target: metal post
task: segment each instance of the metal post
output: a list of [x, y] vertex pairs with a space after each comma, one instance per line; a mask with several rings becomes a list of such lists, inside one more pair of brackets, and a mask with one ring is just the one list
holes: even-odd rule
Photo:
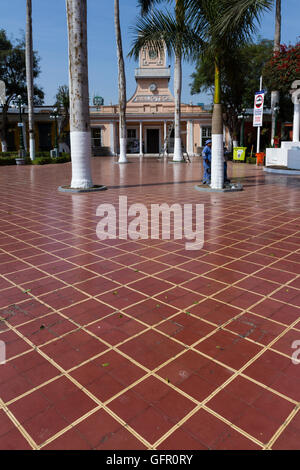
[[244, 122], [245, 118], [243, 114], [241, 126], [241, 147], [245, 146], [244, 145]]
[[[257, 153], [261, 152], [260, 151], [260, 129], [261, 131], [260, 125], [257, 129]], [[261, 75], [260, 80], [260, 87], [259, 91], [263, 90], [262, 89], [262, 81], [263, 77]]]
[[57, 118], [57, 114], [55, 114], [55, 149], [58, 150], [58, 133]]
[[21, 96], [18, 96], [18, 101], [17, 101], [19, 109], [19, 128], [20, 142], [20, 146], [19, 155], [21, 158], [24, 157], [25, 150], [24, 147], [23, 133], [22, 110], [22, 103]]

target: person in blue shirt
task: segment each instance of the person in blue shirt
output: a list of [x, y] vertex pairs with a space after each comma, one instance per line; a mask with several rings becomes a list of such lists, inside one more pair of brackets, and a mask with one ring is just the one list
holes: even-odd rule
[[203, 163], [203, 167], [204, 171], [202, 183], [205, 184], [210, 184], [211, 180], [211, 145], [212, 143], [210, 139], [205, 142], [205, 146], [202, 153]]

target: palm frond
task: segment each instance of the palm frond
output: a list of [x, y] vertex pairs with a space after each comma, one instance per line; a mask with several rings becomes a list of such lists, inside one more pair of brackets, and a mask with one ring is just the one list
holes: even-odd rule
[[141, 16], [143, 16], [147, 15], [150, 11], [152, 6], [156, 5], [154, 4], [159, 4], [167, 1], [168, 2], [170, 3], [173, 0], [138, 0], [137, 2], [140, 10]]
[[247, 38], [257, 31], [257, 27], [260, 23], [263, 12], [270, 10], [273, 4], [273, 0], [219, 0], [219, 4], [222, 11], [222, 14], [215, 25], [215, 32], [221, 37], [230, 34], [237, 35], [239, 32], [239, 36]]
[[168, 11], [162, 12], [163, 11], [154, 10], [152, 15], [137, 18], [135, 26], [130, 28], [134, 38], [132, 43], [132, 47], [128, 55], [130, 57], [138, 58], [140, 50], [146, 46], [158, 50], [162, 50], [165, 46], [170, 57], [177, 51], [185, 59], [190, 60], [193, 56], [198, 54], [201, 46], [201, 42], [195, 30], [186, 22], [182, 22], [178, 23], [176, 17]]

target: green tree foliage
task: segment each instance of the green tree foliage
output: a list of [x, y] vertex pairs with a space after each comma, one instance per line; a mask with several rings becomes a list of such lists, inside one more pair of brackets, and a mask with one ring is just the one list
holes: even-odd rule
[[[6, 85], [6, 93], [8, 103], [15, 96], [21, 95], [24, 102], [27, 103], [26, 73], [25, 60], [25, 38], [17, 39], [14, 44], [8, 39], [5, 30], [1, 29], [0, 32], [0, 80], [4, 81]], [[42, 89], [36, 86], [34, 89], [34, 100], [35, 104], [43, 104], [44, 94]], [[40, 68], [39, 66], [40, 58], [35, 50], [33, 61], [33, 75], [36, 79], [40, 73]]]
[[[8, 39], [6, 31], [3, 29], [0, 30], [0, 80], [4, 81], [6, 86], [6, 100], [2, 108], [2, 117], [1, 140], [6, 140], [8, 123], [8, 117], [7, 113], [10, 103], [16, 96], [21, 95], [23, 102], [27, 103], [26, 71], [25, 60], [25, 38], [18, 39], [13, 42]], [[34, 104], [39, 105], [43, 103], [44, 93], [42, 89], [36, 86], [34, 88]], [[36, 51], [34, 51], [33, 58], [33, 77], [37, 78], [40, 73], [40, 69], [39, 65], [40, 59]]]

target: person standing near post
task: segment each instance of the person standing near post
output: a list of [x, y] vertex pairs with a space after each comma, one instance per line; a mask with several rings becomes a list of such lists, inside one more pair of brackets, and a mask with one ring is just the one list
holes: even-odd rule
[[203, 161], [203, 170], [204, 170], [202, 183], [205, 184], [210, 184], [211, 180], [211, 140], [207, 140], [205, 143], [205, 146], [202, 153]]

